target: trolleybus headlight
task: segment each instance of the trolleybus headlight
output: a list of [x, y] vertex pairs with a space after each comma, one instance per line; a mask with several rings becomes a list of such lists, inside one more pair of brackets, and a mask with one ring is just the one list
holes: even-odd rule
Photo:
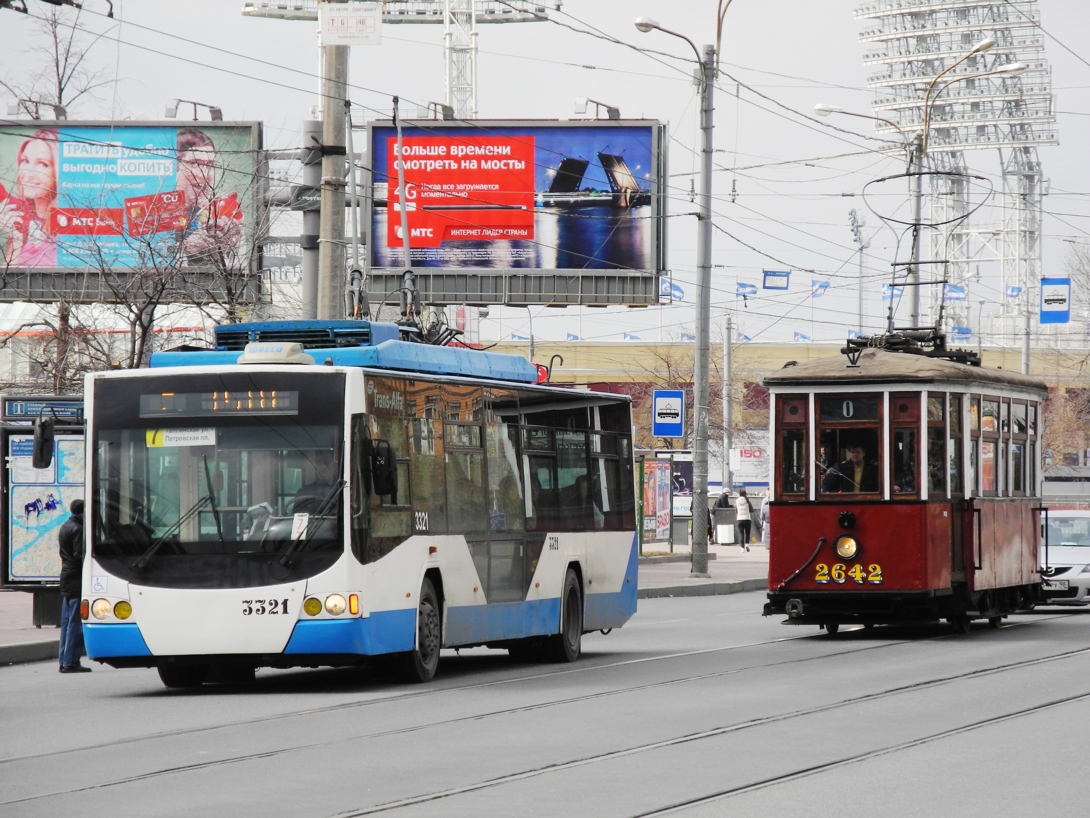
[[335, 616], [342, 614], [347, 609], [347, 603], [344, 597], [339, 594], [332, 594], [325, 599], [325, 608], [328, 613]]
[[104, 620], [110, 615], [112, 607], [108, 600], [102, 598], [98, 598], [92, 603], [91, 612], [94, 617], [99, 620]]
[[132, 615], [132, 605], [127, 601], [121, 600], [114, 605], [113, 612], [115, 617], [121, 620], [126, 620]]
[[835, 543], [835, 550], [838, 556], [844, 559], [853, 559], [857, 554], [859, 549], [859, 545], [856, 539], [850, 536], [845, 535], [839, 537]]
[[320, 599], [311, 596], [310, 598], [306, 599], [303, 606], [304, 612], [310, 616], [316, 616], [322, 611], [322, 605]]

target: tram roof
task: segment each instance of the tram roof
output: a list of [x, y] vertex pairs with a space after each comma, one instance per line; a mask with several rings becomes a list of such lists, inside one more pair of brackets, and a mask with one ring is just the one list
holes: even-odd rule
[[983, 383], [1030, 391], [1045, 392], [1048, 387], [1042, 380], [1007, 370], [972, 366], [943, 359], [908, 353], [869, 349], [862, 351], [856, 366], [850, 366], [846, 355], [824, 358], [789, 366], [763, 377], [763, 383], [770, 387], [840, 383], [847, 384], [878, 384], [911, 382], [959, 384]]

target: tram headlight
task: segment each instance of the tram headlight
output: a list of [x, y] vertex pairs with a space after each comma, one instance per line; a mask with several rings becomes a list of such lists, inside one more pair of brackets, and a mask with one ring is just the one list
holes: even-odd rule
[[838, 537], [835, 543], [835, 551], [839, 557], [846, 560], [852, 559], [857, 555], [859, 548], [858, 542], [854, 537], [843, 535]]
[[94, 617], [99, 620], [106, 620], [111, 613], [112, 607], [108, 600], [100, 598], [92, 602], [91, 612]]
[[303, 607], [305, 613], [310, 616], [316, 616], [322, 611], [322, 602], [317, 598], [311, 597], [305, 600]]
[[344, 597], [339, 594], [332, 594], [325, 599], [325, 608], [328, 613], [335, 616], [343, 614], [347, 607], [347, 603]]
[[132, 614], [132, 605], [127, 601], [122, 600], [116, 603], [113, 608], [113, 612], [115, 617], [121, 620], [127, 620]]

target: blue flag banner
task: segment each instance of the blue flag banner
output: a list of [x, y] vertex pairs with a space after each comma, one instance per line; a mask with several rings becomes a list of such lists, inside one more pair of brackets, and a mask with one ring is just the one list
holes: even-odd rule
[[528, 336], [524, 336], [516, 333], [511, 333], [511, 340], [519, 340], [526, 341], [530, 340]]
[[902, 286], [894, 286], [887, 284], [882, 284], [882, 301], [889, 301], [892, 299], [901, 299], [903, 288]]
[[796, 342], [807, 341], [811, 340], [810, 336], [800, 332], [795, 331], [793, 340]]
[[970, 327], [958, 326], [953, 326], [951, 329], [951, 341], [966, 342], [971, 340], [972, 332]]
[[683, 342], [695, 342], [696, 339], [694, 334], [682, 332], [679, 339]]
[[751, 337], [740, 332], [737, 332], [737, 342], [748, 342], [752, 341]]
[[812, 298], [818, 298], [824, 295], [830, 285], [828, 281], [812, 280]]
[[756, 295], [757, 291], [756, 285], [740, 282], [738, 282], [736, 286], [736, 297]]
[[963, 302], [967, 300], [967, 291], [965, 286], [955, 285], [947, 285], [944, 297], [944, 302]]
[[660, 278], [660, 297], [664, 297], [668, 298], [672, 301], [684, 301], [684, 291], [680, 286], [665, 278]]
[[790, 271], [779, 271], [763, 270], [763, 288], [771, 290], [789, 290], [789, 283]]
[[574, 333], [568, 332], [565, 339], [571, 341], [576, 340], [580, 340], [580, 337]]
[[1016, 299], [1022, 294], [1022, 286], [1007, 285], [1005, 289], [1005, 295], [1007, 299]]
[[623, 335], [623, 340], [640, 340], [639, 336], [629, 333], [625, 332]]
[[848, 333], [848, 338], [850, 339], [861, 338], [865, 336], [861, 331], [849, 330]]

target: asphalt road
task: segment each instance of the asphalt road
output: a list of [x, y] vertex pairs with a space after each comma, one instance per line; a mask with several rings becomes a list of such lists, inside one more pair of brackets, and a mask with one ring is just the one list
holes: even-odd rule
[[97, 668], [93, 674], [60, 675], [51, 661], [0, 668], [0, 813], [7, 818], [72, 814], [122, 816], [474, 816], [824, 815], [851, 816], [1073, 814], [1085, 804], [1086, 753], [1090, 744], [1090, 612], [1049, 609], [1013, 618], [996, 631], [980, 623], [965, 637], [942, 626], [862, 629], [829, 636], [812, 628], [787, 627], [759, 615], [762, 593], [644, 600], [634, 621], [608, 636], [586, 636], [583, 660], [568, 666], [516, 664], [501, 650], [445, 654], [439, 677], [430, 687], [401, 686], [368, 670], [261, 671], [252, 686], [206, 686], [195, 692], [167, 691], [153, 671]]

